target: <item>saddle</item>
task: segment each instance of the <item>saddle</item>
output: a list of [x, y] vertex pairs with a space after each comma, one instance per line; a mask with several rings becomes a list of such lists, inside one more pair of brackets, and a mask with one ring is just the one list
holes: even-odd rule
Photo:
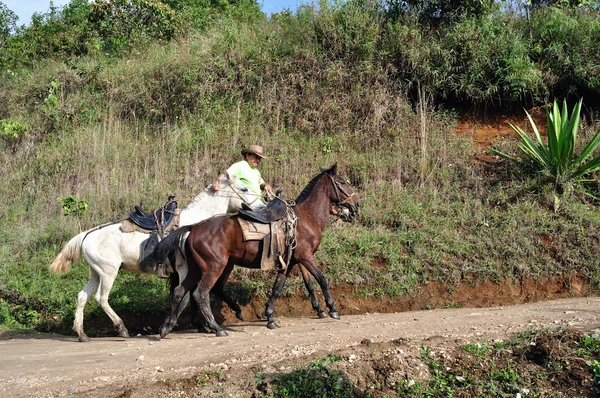
[[287, 210], [286, 201], [280, 197], [281, 192], [279, 191], [276, 197], [275, 197], [269, 202], [265, 208], [256, 211], [243, 208], [239, 210], [239, 214], [244, 218], [250, 221], [256, 221], [260, 223], [268, 224], [280, 220], [286, 215]]
[[261, 269], [265, 271], [274, 269], [285, 270], [289, 264], [296, 241], [296, 217], [290, 205], [281, 196], [281, 191], [278, 191], [277, 196], [270, 201], [266, 208], [256, 211], [245, 209], [240, 209], [237, 218], [241, 228], [244, 241], [248, 241], [253, 240], [262, 241], [261, 264]]
[[169, 195], [167, 203], [151, 213], [144, 212], [138, 205], [134, 205], [134, 211], [129, 213], [129, 218], [134, 224], [143, 229], [151, 231], [157, 231], [162, 236], [166, 227], [175, 219], [176, 215], [177, 203], [174, 199], [175, 195]]

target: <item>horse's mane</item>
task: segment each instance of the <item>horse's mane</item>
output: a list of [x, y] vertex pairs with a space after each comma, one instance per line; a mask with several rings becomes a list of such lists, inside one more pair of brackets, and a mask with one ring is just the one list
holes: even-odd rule
[[312, 191], [319, 180], [324, 174], [330, 172], [334, 169], [335, 165], [329, 169], [321, 171], [321, 172], [311, 179], [311, 180], [298, 196], [296, 200], [295, 199], [296, 204], [302, 203], [304, 201], [308, 198], [312, 192]]
[[196, 196], [188, 205], [188, 207], [193, 207], [199, 203], [203, 201], [203, 199], [209, 196], [209, 188], [207, 187]]

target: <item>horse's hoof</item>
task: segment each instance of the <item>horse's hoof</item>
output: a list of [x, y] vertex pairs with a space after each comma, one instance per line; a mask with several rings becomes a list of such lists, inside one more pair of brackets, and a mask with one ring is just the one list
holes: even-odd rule
[[163, 338], [164, 338], [170, 333], [171, 329], [167, 327], [163, 326], [160, 329], [160, 337]]
[[244, 318], [242, 312], [236, 312], [235, 315], [238, 320], [243, 321], [244, 321]]
[[84, 333], [81, 333], [78, 338], [78, 341], [81, 342], [89, 342], [90, 340], [88, 336]]
[[323, 319], [328, 318], [329, 316], [325, 311], [321, 311], [317, 313], [318, 317], [318, 318]]
[[277, 329], [280, 327], [274, 322], [269, 322], [271, 323], [267, 323], [267, 328], [273, 330]]
[[126, 338], [130, 337], [127, 329], [123, 327], [119, 327], [121, 328], [118, 328], [117, 333], [119, 337]]
[[219, 330], [221, 331], [216, 331], [215, 333], [216, 337], [225, 337], [229, 336], [227, 332], [223, 330]]
[[340, 316], [338, 312], [337, 311], [333, 311], [329, 313], [329, 316], [332, 318], [336, 319], [340, 319]]

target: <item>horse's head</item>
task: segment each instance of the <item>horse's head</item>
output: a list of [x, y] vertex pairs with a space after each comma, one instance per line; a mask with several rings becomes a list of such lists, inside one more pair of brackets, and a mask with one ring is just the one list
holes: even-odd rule
[[228, 206], [228, 212], [232, 212], [234, 213], [241, 209], [243, 202], [254, 210], [257, 210], [265, 206], [265, 205], [256, 194], [252, 193], [244, 183], [236, 177], [234, 176], [228, 180], [222, 181], [219, 193], [228, 197], [229, 201]]
[[357, 194], [352, 191], [347, 181], [337, 174], [337, 164], [335, 164], [329, 169], [322, 172], [329, 177], [332, 183], [332, 189], [330, 197], [332, 201], [332, 204], [330, 214], [336, 215], [344, 221], [349, 222], [354, 220], [358, 214], [359, 208], [360, 206]]

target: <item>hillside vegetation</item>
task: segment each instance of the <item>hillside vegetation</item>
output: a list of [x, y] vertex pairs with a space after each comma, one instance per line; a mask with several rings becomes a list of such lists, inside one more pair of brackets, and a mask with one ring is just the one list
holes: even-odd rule
[[[332, 287], [346, 287], [358, 297], [412, 295], [430, 281], [450, 285], [560, 276], [582, 278], [594, 288], [600, 283], [598, 185], [592, 178], [584, 195], [575, 190], [555, 213], [551, 189], [526, 169], [504, 162], [480, 162], [476, 158], [484, 149], [473, 146], [470, 137], [452, 133], [460, 110], [473, 109], [522, 111], [557, 98], [574, 102], [583, 96], [587, 122], [593, 125], [600, 87], [600, 24], [597, 2], [535, 2], [527, 11], [516, 2], [378, 2], [372, 1], [322, 2], [266, 17], [254, 1], [143, 0], [103, 2], [72, 1], [67, 7], [36, 16], [30, 26], [14, 27], [14, 15], [0, 2], [0, 193], [0, 323], [6, 327], [66, 331], [72, 324], [76, 295], [88, 279], [87, 265], [77, 263], [66, 277], [51, 275], [46, 268], [68, 239], [83, 229], [123, 218], [135, 203], [149, 210], [165, 202], [168, 194], [174, 192], [183, 207], [230, 164], [240, 158], [240, 149], [254, 142], [264, 146], [270, 158], [261, 165], [264, 177], [292, 200], [319, 170], [336, 162], [361, 197], [361, 216], [354, 224], [330, 223], [317, 256]], [[110, 301], [116, 312], [158, 312], [167, 308], [167, 288], [159, 278], [124, 273], [118, 277]], [[234, 293], [243, 301], [268, 295], [273, 275], [236, 269]], [[66, 215], [62, 205], [66, 197], [88, 206], [80, 217]], [[303, 290], [299, 278], [290, 278], [285, 293], [292, 296]], [[515, 152], [516, 145], [509, 141], [497, 144], [504, 152]], [[580, 133], [583, 142], [596, 131], [587, 124]], [[86, 316], [103, 314], [92, 304]]]

